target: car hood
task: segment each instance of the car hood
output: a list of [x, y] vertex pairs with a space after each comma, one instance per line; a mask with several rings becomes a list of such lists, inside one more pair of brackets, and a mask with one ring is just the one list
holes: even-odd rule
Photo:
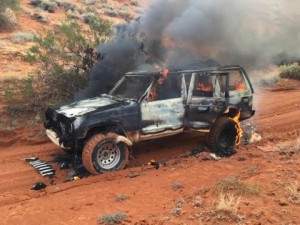
[[110, 96], [106, 95], [102, 95], [102, 96], [83, 100], [71, 103], [72, 104], [65, 105], [60, 107], [56, 109], [56, 113], [57, 112], [64, 115], [68, 118], [81, 116], [91, 112], [101, 110], [105, 110], [117, 107], [124, 104], [125, 102], [126, 101], [115, 100]]

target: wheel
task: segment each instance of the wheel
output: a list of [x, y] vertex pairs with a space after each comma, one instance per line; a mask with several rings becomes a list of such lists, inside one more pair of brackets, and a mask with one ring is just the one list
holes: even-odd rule
[[221, 156], [229, 156], [235, 153], [234, 147], [236, 143], [236, 139], [238, 134], [236, 127], [237, 126], [236, 122], [231, 119], [227, 117], [221, 117], [216, 120], [211, 129], [209, 133], [207, 143], [210, 150], [216, 153]]
[[115, 140], [118, 135], [114, 133], [109, 133], [105, 135], [103, 134], [97, 134], [91, 137], [87, 142], [84, 147], [82, 154], [82, 158], [83, 164], [88, 171], [93, 174], [96, 174], [123, 169], [126, 165], [128, 161], [129, 156], [129, 152], [128, 147], [125, 143], [121, 142], [115, 145]]

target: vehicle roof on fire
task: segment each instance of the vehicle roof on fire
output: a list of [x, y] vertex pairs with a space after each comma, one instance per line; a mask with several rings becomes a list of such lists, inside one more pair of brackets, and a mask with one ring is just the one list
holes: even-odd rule
[[[240, 69], [241, 69], [241, 67], [237, 65], [233, 65], [231, 66], [215, 67], [211, 67], [201, 68], [193, 70], [185, 70], [169, 71], [169, 74], [174, 74], [174, 75], [178, 74], [178, 75], [183, 73], [187, 74], [194, 73], [207, 73], [210, 75], [220, 74], [229, 73], [225, 71]], [[126, 73], [126, 76], [161, 76], [161, 73], [158, 71], [134, 71]]]

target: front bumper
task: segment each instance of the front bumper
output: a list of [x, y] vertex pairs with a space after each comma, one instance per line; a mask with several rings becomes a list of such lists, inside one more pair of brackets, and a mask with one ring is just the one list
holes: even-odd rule
[[58, 146], [59, 146], [64, 149], [70, 149], [70, 147], [65, 147], [63, 143], [61, 143], [60, 139], [55, 131], [48, 129], [46, 129], [46, 133], [48, 137], [52, 142]]

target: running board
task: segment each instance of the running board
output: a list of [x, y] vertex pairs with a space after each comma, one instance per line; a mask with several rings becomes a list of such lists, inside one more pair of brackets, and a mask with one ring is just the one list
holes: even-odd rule
[[51, 165], [44, 161], [40, 160], [36, 159], [38, 160], [29, 161], [29, 164], [35, 168], [43, 177], [48, 176], [50, 176], [55, 175], [55, 171]]

